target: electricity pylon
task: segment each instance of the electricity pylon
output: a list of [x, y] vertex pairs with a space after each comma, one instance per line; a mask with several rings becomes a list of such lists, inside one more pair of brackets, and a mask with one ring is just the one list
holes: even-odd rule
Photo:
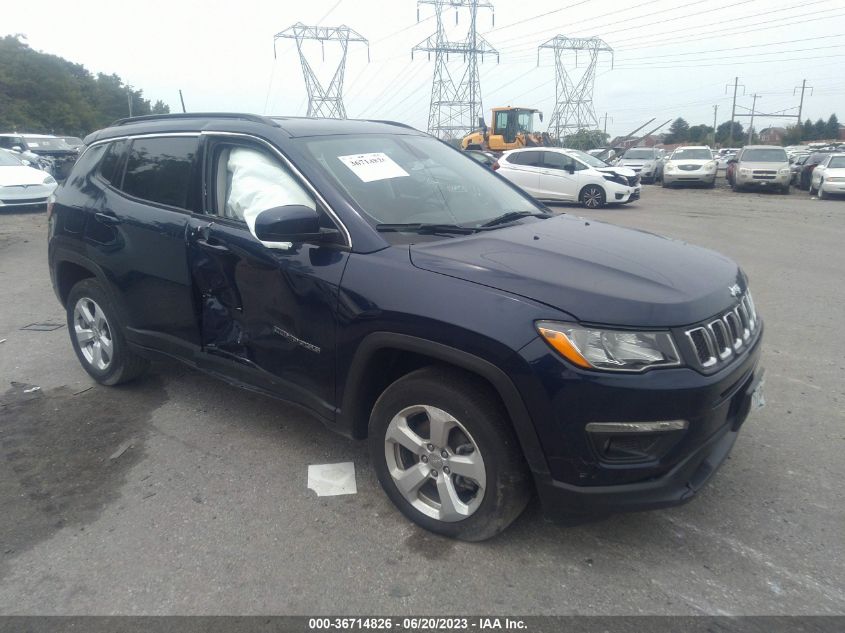
[[[435, 66], [432, 87], [428, 127], [428, 132], [442, 139], [459, 138], [477, 128], [477, 119], [483, 114], [478, 65], [478, 56], [483, 60], [484, 55], [495, 55], [498, 63], [499, 54], [477, 31], [476, 23], [478, 8], [494, 8], [489, 0], [418, 0], [418, 20], [420, 5], [434, 5], [438, 31], [412, 49], [412, 60], [414, 51], [426, 51], [430, 60], [431, 52], [435, 53]], [[470, 23], [466, 38], [461, 41], [448, 40], [444, 23], [444, 10], [454, 7], [456, 25], [460, 9], [469, 9]], [[459, 81], [455, 81], [449, 68], [450, 54], [459, 56], [463, 62]]]
[[[276, 39], [295, 39], [308, 95], [307, 117], [339, 118], [344, 119], [348, 117], [343, 103], [343, 86], [348, 46], [350, 42], [360, 42], [367, 45], [369, 62], [369, 41], [355, 31], [344, 25], [336, 27], [307, 26], [299, 22], [274, 36], [274, 58]], [[305, 40], [313, 40], [320, 41], [324, 62], [325, 60], [325, 41], [339, 42], [342, 52], [342, 56], [327, 88], [324, 88], [308, 62], [302, 45]]]
[[[601, 52], [610, 52], [612, 60], [613, 49], [599, 37], [579, 38], [570, 38], [562, 35], [558, 35], [538, 47], [538, 65], [542, 49], [552, 49], [555, 57], [555, 71], [556, 105], [550, 120], [548, 130], [549, 134], [558, 139], [583, 129], [598, 129], [598, 122], [593, 105], [593, 94], [597, 63]], [[578, 75], [567, 70], [566, 62], [571, 60], [571, 52], [575, 52], [575, 69], [579, 67], [579, 53], [587, 53], [587, 64], [582, 73]]]

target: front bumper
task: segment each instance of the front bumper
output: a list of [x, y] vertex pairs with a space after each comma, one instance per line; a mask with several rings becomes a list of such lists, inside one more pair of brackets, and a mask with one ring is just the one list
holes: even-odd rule
[[845, 195], [845, 182], [831, 182], [826, 180], [821, 183], [821, 188], [826, 194], [839, 195]]
[[615, 182], [607, 181], [604, 186], [606, 193], [606, 201], [608, 204], [623, 203], [621, 204], [639, 199], [641, 192], [641, 187], [639, 184], [632, 186], [621, 185]]
[[712, 171], [697, 170], [693, 171], [677, 170], [670, 172], [664, 170], [663, 179], [664, 183], [668, 184], [681, 183], [699, 183], [710, 184], [715, 182], [716, 176], [716, 170]]
[[[658, 508], [685, 503], [703, 486], [727, 457], [751, 408], [752, 395], [763, 375], [758, 366], [762, 336], [762, 325], [753, 343], [733, 364], [714, 374], [704, 375], [692, 369], [657, 370], [641, 374], [609, 375], [560, 367], [564, 362], [557, 359], [530, 360], [543, 383], [542, 396], [549, 400], [537, 407], [541, 394], [526, 385], [519, 389], [534, 395], [527, 401], [549, 464], [549, 473], [535, 473], [535, 483], [546, 514], [556, 518]], [[596, 452], [585, 429], [589, 422], [640, 422], [684, 419], [690, 424], [682, 438], [667, 452], [654, 459], [631, 463], [609, 462]], [[544, 353], [530, 344], [521, 352], [525, 359]], [[552, 422], [537, 424], [537, 414], [551, 416]]]
[[54, 184], [50, 185], [44, 184], [42, 185], [20, 185], [0, 187], [0, 208], [7, 207], [32, 207], [45, 206], [50, 200], [57, 186]]
[[792, 178], [792, 174], [778, 174], [772, 177], [764, 177], [745, 174], [737, 171], [735, 178], [737, 185], [741, 187], [767, 188], [782, 187], [788, 187]]

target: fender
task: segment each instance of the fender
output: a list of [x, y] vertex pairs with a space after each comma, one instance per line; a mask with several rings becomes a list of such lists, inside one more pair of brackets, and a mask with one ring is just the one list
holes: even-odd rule
[[534, 426], [527, 409], [518, 391], [508, 376], [497, 366], [484, 359], [464, 351], [439, 343], [409, 335], [389, 332], [375, 332], [366, 336], [359, 345], [349, 369], [341, 409], [338, 413], [339, 426], [356, 437], [362, 437], [363, 433], [357, 432], [356, 426], [362, 421], [353, 419], [358, 408], [362, 382], [365, 378], [365, 369], [370, 359], [378, 350], [391, 349], [411, 352], [430, 357], [464, 369], [480, 376], [490, 382], [505, 404], [528, 465], [535, 475], [546, 475], [550, 472]]

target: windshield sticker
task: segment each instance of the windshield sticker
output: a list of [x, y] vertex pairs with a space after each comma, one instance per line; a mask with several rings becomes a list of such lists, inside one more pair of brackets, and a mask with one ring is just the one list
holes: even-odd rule
[[339, 156], [338, 159], [348, 167], [362, 182], [368, 182], [399, 177], [406, 177], [410, 175], [399, 165], [384, 153], [366, 153], [366, 154]]
[[29, 145], [31, 147], [39, 147], [39, 143], [35, 142], [30, 142]]

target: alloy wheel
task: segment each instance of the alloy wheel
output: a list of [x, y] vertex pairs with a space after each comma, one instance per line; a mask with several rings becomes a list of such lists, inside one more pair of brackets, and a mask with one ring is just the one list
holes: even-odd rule
[[484, 461], [477, 444], [463, 425], [446, 411], [429, 405], [413, 405], [400, 410], [391, 420], [385, 434], [384, 448], [387, 467], [396, 487], [408, 503], [423, 514], [443, 522], [455, 522], [468, 518], [477, 510], [483, 500], [486, 488], [486, 471]]
[[596, 186], [587, 188], [583, 195], [583, 202], [585, 207], [593, 209], [598, 208], [602, 205], [603, 192]]
[[96, 369], [100, 371], [106, 371], [113, 361], [114, 345], [111, 328], [101, 307], [93, 300], [87, 297], [82, 297], [77, 302], [74, 308], [73, 318], [74, 332], [80, 351], [87, 362]]

